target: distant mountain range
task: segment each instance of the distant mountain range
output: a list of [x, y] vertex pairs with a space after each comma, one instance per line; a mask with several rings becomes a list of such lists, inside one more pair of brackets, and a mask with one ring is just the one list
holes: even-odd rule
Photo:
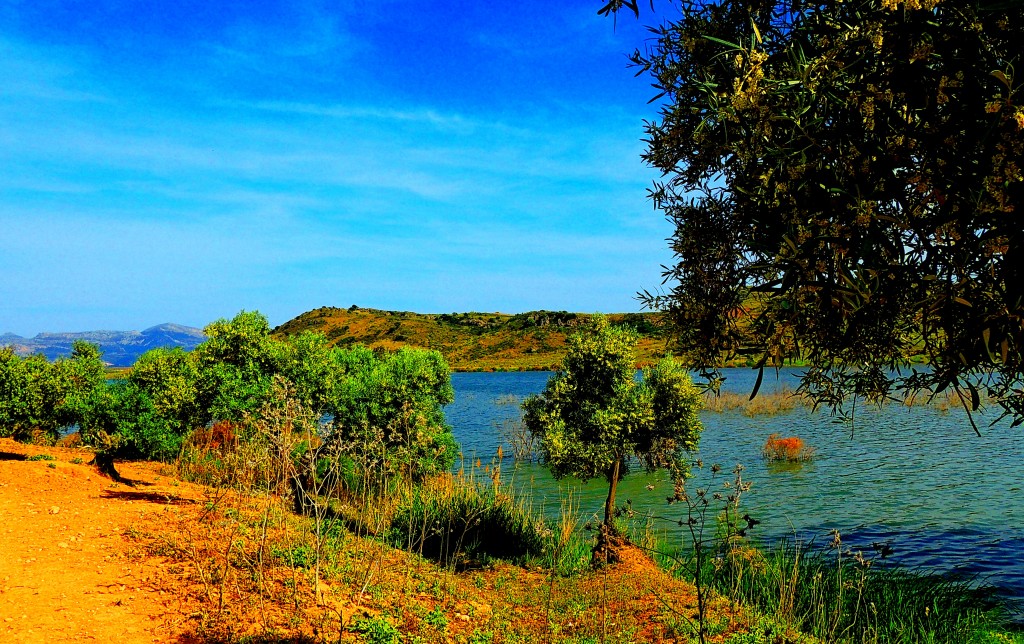
[[205, 340], [203, 330], [176, 324], [168, 323], [151, 327], [142, 331], [97, 331], [66, 333], [41, 333], [31, 338], [26, 338], [10, 333], [0, 334], [0, 347], [12, 346], [16, 354], [23, 356], [41, 353], [50, 360], [71, 355], [73, 343], [79, 339], [99, 345], [105, 362], [111, 366], [131, 366], [140, 355], [151, 349], [161, 347], [181, 347], [189, 351]]

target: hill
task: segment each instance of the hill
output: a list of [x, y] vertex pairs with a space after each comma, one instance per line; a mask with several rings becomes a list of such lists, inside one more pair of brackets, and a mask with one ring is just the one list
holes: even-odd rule
[[30, 339], [8, 333], [0, 335], [0, 347], [11, 346], [18, 355], [25, 356], [40, 353], [50, 360], [70, 355], [74, 341], [82, 340], [99, 345], [105, 362], [110, 366], [123, 367], [131, 366], [140, 355], [151, 349], [161, 347], [180, 347], [189, 351], [206, 339], [200, 329], [169, 323], [151, 327], [141, 331], [99, 331], [56, 333], [40, 333]]
[[[344, 346], [358, 343], [393, 350], [404, 345], [439, 350], [456, 371], [551, 370], [561, 361], [567, 336], [591, 317], [587, 314], [565, 312], [537, 311], [518, 314], [482, 313], [424, 314], [353, 307], [347, 308], [324, 307], [307, 312], [277, 327], [274, 332], [278, 336], [294, 335], [307, 330], [322, 332], [332, 344]], [[664, 354], [668, 345], [661, 324], [661, 315], [656, 313], [622, 313], [606, 315], [612, 324], [633, 326], [641, 335], [638, 351], [639, 364], [653, 363]]]

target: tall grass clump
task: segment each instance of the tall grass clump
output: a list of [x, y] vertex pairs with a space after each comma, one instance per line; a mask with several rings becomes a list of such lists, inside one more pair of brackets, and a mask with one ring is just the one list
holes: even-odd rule
[[549, 532], [541, 519], [536, 518], [524, 502], [499, 484], [485, 485], [462, 475], [441, 475], [421, 485], [409, 488], [392, 517], [387, 539], [394, 545], [447, 565], [464, 566], [480, 564], [492, 558], [519, 560], [541, 556], [545, 549]]
[[593, 522], [588, 522], [582, 526], [579, 501], [570, 488], [565, 496], [560, 497], [560, 509], [557, 521], [552, 524], [550, 529], [545, 529], [544, 533], [547, 538], [547, 543], [543, 560], [543, 567], [549, 570], [552, 582], [556, 576], [569, 577], [581, 573], [590, 568], [593, 545], [593, 538], [588, 534], [593, 528]]
[[702, 574], [714, 590], [741, 604], [753, 607], [826, 642], [846, 642], [862, 644], [939, 642], [949, 644], [997, 641], [989, 633], [1006, 627], [1005, 613], [990, 589], [947, 576], [931, 575], [890, 566], [876, 565], [861, 553], [844, 548], [837, 532], [828, 548], [803, 547], [791, 541], [784, 541], [767, 548], [755, 548], [748, 544], [733, 546], [730, 552], [715, 550], [701, 557]]
[[721, 391], [705, 393], [704, 398], [704, 409], [715, 413], [739, 412], [748, 417], [771, 416], [782, 413], [788, 413], [792, 411], [799, 405], [810, 408], [812, 403], [804, 396], [790, 389], [784, 389], [774, 392], [762, 392], [751, 399], [748, 394]]

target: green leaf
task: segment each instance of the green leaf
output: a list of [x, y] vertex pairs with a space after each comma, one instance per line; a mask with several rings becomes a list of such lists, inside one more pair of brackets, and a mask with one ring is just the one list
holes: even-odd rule
[[996, 78], [1004, 85], [1009, 89], [1012, 89], [1010, 80], [1005, 73], [999, 70], [996, 70], [989, 73]]
[[733, 49], [742, 49], [739, 45], [735, 43], [723, 40], [719, 38], [707, 35], [704, 35], [703, 38], [709, 41], [719, 44], [727, 46]]

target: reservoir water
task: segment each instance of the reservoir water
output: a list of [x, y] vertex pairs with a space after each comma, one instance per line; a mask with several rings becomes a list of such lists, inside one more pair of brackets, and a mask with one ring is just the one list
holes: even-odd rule
[[[702, 412], [704, 429], [697, 457], [706, 464], [689, 485], [720, 487], [736, 464], [744, 465], [743, 478], [753, 486], [742, 498], [742, 510], [761, 521], [755, 532], [764, 542], [787, 537], [827, 545], [833, 528], [841, 533], [844, 546], [874, 556], [871, 543], [886, 544], [894, 551], [885, 561], [932, 572], [951, 573], [993, 584], [1020, 606], [1024, 605], [1024, 504], [1021, 466], [1024, 462], [1024, 436], [1007, 421], [991, 426], [992, 411], [974, 416], [983, 435], [977, 437], [962, 409], [943, 411], [934, 406], [890, 405], [882, 407], [860, 406], [852, 423], [838, 422], [826, 411], [813, 412], [799, 405], [789, 412], [751, 418], [738, 411]], [[504, 443], [503, 478], [530, 494], [534, 506], [556, 516], [571, 491], [583, 517], [600, 513], [607, 488], [603, 479], [587, 483], [554, 481], [542, 466], [513, 463], [502, 429], [519, 418], [521, 400], [544, 389], [550, 372], [458, 373], [451, 377], [457, 397], [444, 411], [468, 462], [492, 462], [498, 446]], [[636, 473], [620, 484], [619, 500], [631, 499], [636, 511], [650, 511], [673, 522], [686, 512], [665, 502], [673, 487], [665, 475]], [[760, 452], [770, 433], [800, 437], [817, 451], [814, 460], [801, 464], [766, 464]], [[727, 370], [726, 391], [748, 394], [757, 373], [748, 369]], [[766, 371], [762, 392], [795, 385], [799, 370], [782, 370], [778, 379]], [[683, 539], [677, 529], [665, 528], [665, 539]], [[721, 464], [723, 472], [710, 481], [710, 464]]]

